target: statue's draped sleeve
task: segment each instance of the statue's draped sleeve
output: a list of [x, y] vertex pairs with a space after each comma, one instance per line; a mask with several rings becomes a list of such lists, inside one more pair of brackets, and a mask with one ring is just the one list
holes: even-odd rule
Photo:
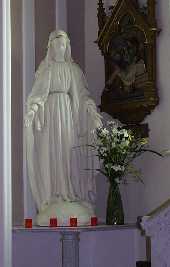
[[78, 144], [86, 162], [83, 162], [81, 167], [83, 171], [86, 169], [86, 186], [88, 194], [86, 197], [91, 203], [95, 203], [96, 195], [96, 189], [95, 174], [97, 174], [97, 170], [99, 167], [99, 163], [96, 159], [96, 151], [90, 146], [93, 145], [95, 135], [93, 130], [102, 125], [101, 117], [97, 111], [96, 106], [89, 93], [88, 88], [87, 82], [83, 73], [80, 68], [77, 64], [73, 63], [71, 68], [72, 74], [72, 83], [70, 91], [70, 95], [73, 114], [77, 132], [78, 132], [78, 137], [79, 142]]
[[44, 125], [44, 106], [46, 101], [48, 97], [50, 87], [51, 75], [50, 68], [46, 63], [44, 59], [40, 65], [35, 75], [35, 79], [33, 87], [31, 92], [27, 100], [27, 113], [32, 110], [34, 111], [34, 117], [33, 124], [29, 125], [29, 127], [25, 127], [24, 134], [25, 134], [26, 146], [26, 153], [28, 173], [34, 199], [39, 210], [42, 205], [40, 195], [41, 195], [39, 191], [40, 187], [36, 178], [36, 172], [37, 168], [35, 160], [35, 143], [34, 130], [42, 130], [42, 129]]
[[84, 74], [78, 65], [74, 63], [72, 63], [72, 83], [70, 93], [71, 96], [73, 113], [75, 117], [75, 120], [79, 126], [79, 133], [82, 137], [87, 135], [92, 136], [91, 132], [102, 124], [101, 119], [101, 117], [97, 111], [95, 102], [93, 101], [91, 97], [88, 89], [88, 85]]
[[[40, 130], [41, 129], [43, 128], [44, 124], [44, 105], [48, 97], [50, 87], [51, 75], [50, 67], [45, 61], [42, 61], [35, 75], [35, 79], [31, 93], [28, 97], [27, 102], [27, 111], [28, 113], [31, 109], [32, 110], [35, 112], [35, 127]], [[36, 115], [37, 112], [38, 115]]]

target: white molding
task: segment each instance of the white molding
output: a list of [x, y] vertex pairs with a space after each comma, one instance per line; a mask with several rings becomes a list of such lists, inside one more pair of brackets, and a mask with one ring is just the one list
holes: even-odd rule
[[1, 24], [2, 22], [0, 33], [0, 52], [2, 56], [2, 60], [0, 62], [0, 85], [1, 83], [0, 90], [0, 126], [1, 124], [0, 133], [0, 201], [0, 251], [0, 266], [5, 267], [12, 267], [11, 258], [12, 229], [12, 202], [11, 197], [12, 193], [11, 186], [11, 29], [10, 0], [0, 0], [0, 10]]

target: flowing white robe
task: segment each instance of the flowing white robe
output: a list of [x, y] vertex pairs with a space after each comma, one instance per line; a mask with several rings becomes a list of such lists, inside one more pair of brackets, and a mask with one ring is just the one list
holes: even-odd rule
[[37, 205], [38, 211], [42, 210], [44, 206], [58, 199], [73, 201], [83, 201], [88, 204], [94, 204], [96, 191], [93, 171], [90, 172], [84, 169], [94, 169], [92, 150], [85, 145], [91, 144], [93, 135], [92, 130], [99, 126], [101, 122], [94, 103], [89, 94], [84, 76], [79, 67], [75, 63], [61, 62], [54, 62], [48, 66], [44, 63], [40, 66], [41, 74], [37, 74], [33, 89], [27, 101], [28, 111], [32, 109], [36, 106], [36, 110], [32, 126], [26, 128], [27, 152], [27, 157], [28, 171], [32, 192]]

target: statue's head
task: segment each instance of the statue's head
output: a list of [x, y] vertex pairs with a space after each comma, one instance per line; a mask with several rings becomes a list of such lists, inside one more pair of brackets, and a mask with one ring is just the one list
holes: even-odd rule
[[65, 61], [72, 61], [71, 56], [71, 50], [70, 41], [67, 34], [64, 31], [60, 30], [58, 31], [54, 31], [50, 34], [48, 44], [48, 53], [50, 57], [51, 58], [55, 58], [56, 62], [57, 61], [57, 57], [58, 55], [60, 59], [62, 55], [64, 57]]

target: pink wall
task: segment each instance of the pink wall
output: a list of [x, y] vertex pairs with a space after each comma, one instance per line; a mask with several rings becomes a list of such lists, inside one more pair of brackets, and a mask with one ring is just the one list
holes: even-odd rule
[[67, 3], [67, 29], [70, 39], [71, 39], [72, 55], [75, 61], [80, 64], [80, 65], [84, 70], [85, 64], [85, 16], [85, 0], [74, 1], [70, 1], [68, 0]]
[[37, 68], [39, 64], [44, 57], [46, 53], [46, 49], [48, 41], [49, 33], [54, 30], [55, 30], [56, 26], [56, 4], [55, 0], [46, 1], [44, 0], [35, 0], [35, 62], [36, 68]]
[[[61, 29], [65, 31], [67, 31], [67, 0], [56, 0], [56, 29]], [[74, 4], [75, 1], [70, 1]]]
[[[85, 71], [91, 94], [97, 105], [100, 105], [100, 98], [102, 91], [104, 87], [104, 61], [99, 50], [97, 44], [93, 43], [97, 38], [98, 29], [97, 14], [97, 0], [86, 0], [85, 3]], [[96, 179], [97, 185], [97, 214], [100, 219], [105, 222], [106, 201], [107, 193], [107, 187], [106, 178], [101, 175], [97, 175]], [[105, 114], [104, 117], [108, 117]]]
[[[150, 130], [150, 147], [159, 151], [170, 148], [170, 126], [169, 122], [170, 106], [170, 92], [169, 88], [170, 56], [169, 48], [170, 38], [170, 7], [168, 1], [157, 1], [157, 19], [158, 27], [162, 29], [162, 30], [157, 40], [157, 86], [160, 98], [160, 104], [151, 115], [147, 117], [146, 122], [148, 122]], [[134, 221], [137, 216], [146, 214], [154, 209], [169, 198], [170, 198], [170, 158], [168, 157], [163, 159], [153, 155], [154, 154], [145, 154], [136, 161], [136, 166], [141, 169], [144, 185], [140, 184], [132, 184], [124, 189], [124, 198], [126, 199], [127, 217], [128, 221]]]
[[[166, 149], [170, 149], [170, 126], [169, 122], [170, 106], [170, 92], [169, 88], [170, 78], [170, 53], [169, 49], [170, 39], [170, 6], [169, 1], [157, 1], [157, 15], [158, 27], [162, 29], [162, 30], [158, 38], [157, 47], [157, 86], [160, 98], [160, 104], [152, 114], [152, 115], [147, 118], [150, 128], [150, 143], [152, 147], [158, 150]], [[162, 159], [155, 157], [151, 155], [146, 155], [141, 164], [144, 176], [144, 180], [146, 185], [143, 189], [144, 213], [148, 212], [170, 197], [170, 158]]]
[[[122, 187], [122, 193], [124, 202], [126, 222], [135, 222], [137, 216], [145, 214], [170, 197], [170, 158], [162, 159], [150, 154], [146, 154], [136, 161], [136, 165], [141, 169], [143, 175], [144, 185], [140, 184], [130, 183], [128, 186]], [[170, 54], [169, 50], [170, 38], [170, 10], [169, 1], [157, 1], [157, 14], [158, 26], [163, 29], [158, 38], [158, 50], [157, 54], [158, 58], [157, 82], [160, 98], [160, 104], [150, 116], [145, 120], [149, 123], [150, 131], [150, 146], [154, 149], [160, 150], [170, 148], [170, 127], [168, 114], [170, 114], [170, 96], [169, 83], [170, 61]], [[100, 102], [100, 97], [104, 84], [104, 63], [97, 46], [93, 43], [97, 36], [97, 0], [85, 0], [85, 68], [90, 90], [98, 105]], [[97, 177], [98, 191], [98, 211], [100, 216], [104, 218], [105, 216], [105, 211], [107, 188], [104, 177], [100, 176]], [[104, 113], [105, 119], [108, 118]], [[147, 1], [142, 0], [143, 3]]]
[[23, 152], [22, 154], [23, 148], [23, 123], [22, 125], [23, 117], [22, 100], [23, 96], [22, 77], [23, 73], [22, 72], [22, 0], [11, 0], [11, 14], [12, 36], [12, 95], [12, 192], [13, 214], [13, 224], [20, 224], [23, 219], [23, 178], [22, 174], [23, 158]]

